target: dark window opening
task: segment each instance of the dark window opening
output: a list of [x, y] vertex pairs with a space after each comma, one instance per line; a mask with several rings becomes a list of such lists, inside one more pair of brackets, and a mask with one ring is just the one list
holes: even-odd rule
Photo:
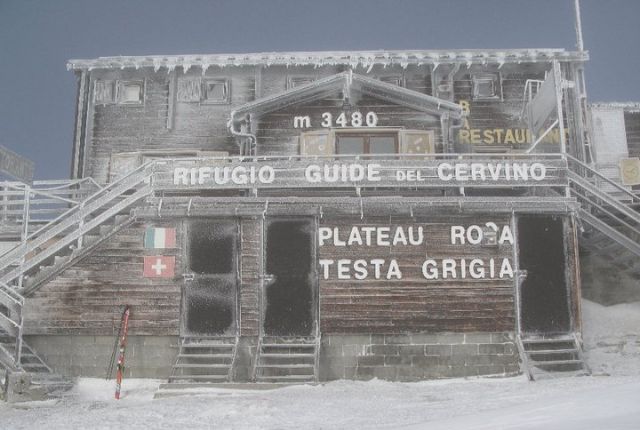
[[190, 225], [189, 232], [189, 256], [190, 270], [195, 273], [202, 274], [229, 274], [234, 272], [235, 238], [236, 231], [235, 225], [228, 223], [200, 222], [194, 222]]
[[566, 263], [563, 228], [563, 219], [555, 217], [528, 215], [519, 217], [518, 224], [519, 268], [527, 272], [526, 278], [521, 284], [521, 309], [522, 331], [532, 333], [561, 333], [570, 330], [570, 321], [565, 269]]
[[273, 221], [268, 224], [267, 232], [266, 263], [266, 273], [272, 277], [272, 281], [266, 286], [266, 308], [264, 322], [265, 333], [269, 335], [310, 335], [313, 328], [313, 303], [312, 290], [313, 286], [312, 269], [312, 233], [309, 222], [304, 221]]
[[186, 327], [189, 334], [212, 335], [226, 334], [231, 327], [232, 329], [235, 316], [235, 287], [233, 283], [218, 279], [201, 279], [192, 283], [187, 290], [187, 294]]

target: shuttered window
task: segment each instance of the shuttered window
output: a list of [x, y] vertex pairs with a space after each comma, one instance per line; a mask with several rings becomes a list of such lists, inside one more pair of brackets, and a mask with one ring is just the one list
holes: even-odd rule
[[302, 155], [317, 156], [325, 156], [332, 155], [334, 151], [333, 132], [326, 130], [318, 131], [302, 133], [300, 139], [300, 151]]
[[434, 134], [432, 131], [414, 130], [403, 130], [400, 132], [401, 142], [401, 153], [406, 154], [430, 154], [435, 152]]
[[96, 104], [106, 104], [115, 103], [115, 93], [114, 89], [115, 81], [111, 80], [96, 80], [94, 87], [94, 100]]

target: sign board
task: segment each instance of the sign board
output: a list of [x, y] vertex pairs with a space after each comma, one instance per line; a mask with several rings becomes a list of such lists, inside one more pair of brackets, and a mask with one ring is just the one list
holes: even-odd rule
[[158, 167], [154, 176], [154, 185], [159, 189], [265, 189], [383, 187], [439, 188], [445, 187], [556, 186], [566, 185], [566, 162], [560, 159], [540, 161], [529, 160], [453, 159], [426, 159], [422, 157], [412, 157], [405, 160], [337, 160], [325, 161], [313, 159], [237, 162], [217, 164], [205, 160], [169, 162]]
[[25, 183], [31, 183], [33, 179], [35, 167], [34, 162], [26, 158], [21, 156], [5, 147], [0, 144], [0, 172]]
[[555, 83], [554, 75], [551, 72], [541, 85], [536, 95], [528, 107], [530, 126], [532, 132], [537, 136], [544, 126], [547, 120], [556, 110], [557, 105]]

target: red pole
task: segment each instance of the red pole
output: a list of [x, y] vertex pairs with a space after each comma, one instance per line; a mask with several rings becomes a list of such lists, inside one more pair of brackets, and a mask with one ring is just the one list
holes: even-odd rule
[[120, 399], [121, 385], [123, 376], [125, 356], [125, 351], [127, 338], [129, 317], [130, 315], [130, 309], [128, 305], [127, 305], [122, 316], [121, 329], [120, 345], [119, 354], [117, 365], [116, 386], [115, 399]]

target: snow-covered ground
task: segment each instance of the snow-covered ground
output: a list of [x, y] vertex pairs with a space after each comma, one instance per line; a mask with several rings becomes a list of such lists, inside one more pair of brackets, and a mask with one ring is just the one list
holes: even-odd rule
[[529, 382], [523, 377], [499, 379], [462, 379], [413, 383], [394, 383], [375, 380], [367, 382], [340, 381], [318, 386], [298, 386], [269, 391], [212, 390], [196, 395], [151, 400], [160, 381], [144, 380], [124, 380], [122, 400], [112, 400], [114, 383], [96, 379], [83, 379], [69, 396], [61, 400], [14, 405], [0, 404], [0, 429], [101, 429], [186, 428], [247, 429], [374, 429], [532, 429], [593, 430], [640, 429], [640, 303], [605, 307], [585, 301], [584, 308], [585, 323], [584, 332], [590, 365], [596, 376]]

